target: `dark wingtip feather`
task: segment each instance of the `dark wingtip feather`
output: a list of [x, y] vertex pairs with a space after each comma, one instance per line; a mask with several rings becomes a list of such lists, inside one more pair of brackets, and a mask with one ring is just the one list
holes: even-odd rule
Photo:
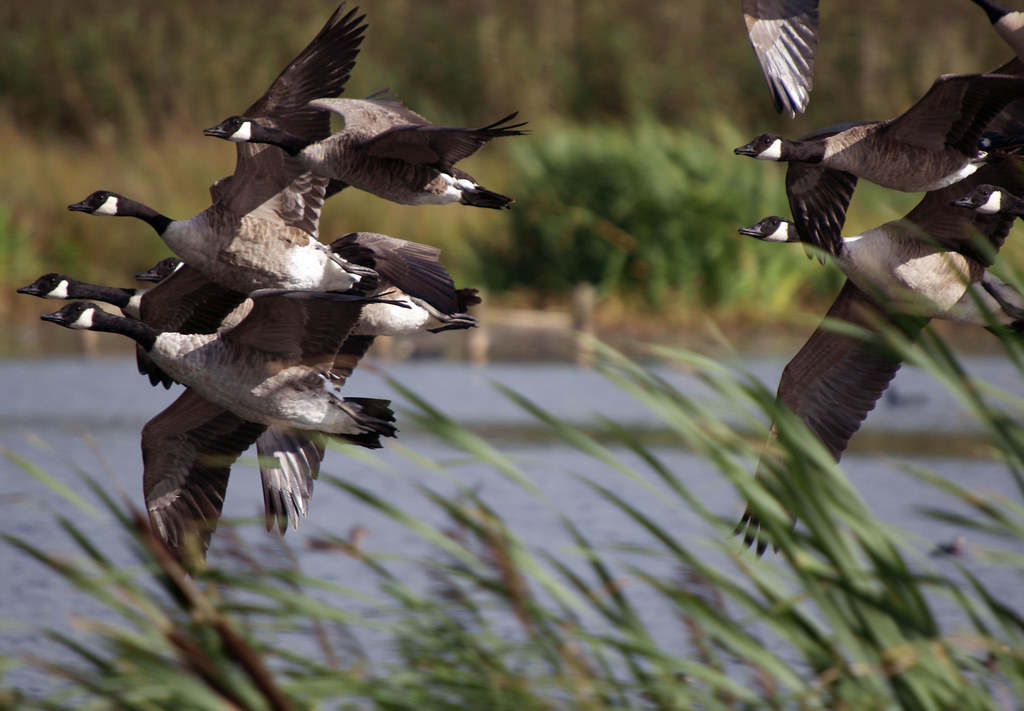
[[471, 191], [467, 190], [463, 190], [460, 202], [467, 205], [493, 209], [510, 209], [510, 205], [515, 199], [485, 189], [478, 186], [476, 190]]

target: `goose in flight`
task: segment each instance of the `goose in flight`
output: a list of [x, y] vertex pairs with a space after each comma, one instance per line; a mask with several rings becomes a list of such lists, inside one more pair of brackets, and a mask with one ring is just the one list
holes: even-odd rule
[[233, 116], [203, 132], [207, 135], [244, 144], [268, 144], [278, 146], [313, 173], [400, 204], [460, 204], [498, 209], [509, 207], [512, 199], [484, 188], [469, 174], [454, 166], [495, 138], [523, 135], [522, 123], [510, 124], [517, 114], [512, 114], [490, 125], [476, 129], [434, 125], [399, 102], [379, 93], [364, 100], [321, 98], [311, 102], [308, 106], [342, 115], [345, 124], [342, 130], [322, 140], [304, 138], [249, 114]]
[[[912, 341], [929, 319], [951, 320], [983, 327], [1024, 331], [1024, 296], [986, 271], [1013, 224], [1013, 215], [971, 213], [950, 203], [966, 189], [987, 180], [999, 180], [1024, 195], [1024, 178], [1014, 162], [1004, 161], [987, 165], [961, 183], [930, 192], [906, 216], [840, 241], [833, 259], [848, 278], [822, 323], [782, 371], [776, 400], [799, 417], [837, 461], [902, 364], [899, 355], [879, 340], [838, 331], [830, 325], [842, 321], [870, 334], [894, 328]], [[739, 232], [767, 242], [801, 242], [802, 237], [791, 221], [772, 216]], [[748, 544], [756, 542], [759, 555], [768, 544], [760, 535], [760, 521], [748, 506], [740, 525]]]

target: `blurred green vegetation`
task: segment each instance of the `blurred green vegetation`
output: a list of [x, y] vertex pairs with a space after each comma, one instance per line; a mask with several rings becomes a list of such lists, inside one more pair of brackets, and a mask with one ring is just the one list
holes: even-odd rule
[[[836, 275], [803, 262], [798, 250], [777, 249], [739, 238], [734, 229], [770, 213], [786, 214], [781, 169], [733, 157], [730, 148], [767, 129], [794, 135], [841, 120], [879, 118], [898, 113], [922, 93], [939, 73], [980, 71], [998, 66], [1009, 54], [980, 11], [965, 0], [825, 3], [821, 10], [822, 36], [809, 114], [792, 121], [775, 115], [744, 31], [738, 6], [706, 0], [652, 3], [599, 0], [528, 0], [516, 3], [390, 0], [360, 3], [370, 25], [346, 96], [364, 96], [386, 86], [437, 124], [483, 125], [517, 108], [530, 125], [531, 136], [495, 142], [465, 164], [485, 185], [518, 198], [511, 213], [478, 214], [463, 208], [408, 208], [347, 191], [328, 203], [321, 233], [326, 237], [352, 230], [371, 230], [438, 245], [457, 280], [487, 288], [493, 300], [553, 304], [578, 279], [592, 280], [606, 297], [655, 307], [654, 313], [701, 312], [781, 318], [798, 293], [817, 311], [835, 287]], [[209, 204], [207, 185], [234, 169], [231, 146], [201, 137], [199, 130], [249, 105], [322, 24], [333, 7], [320, 1], [298, 0], [285, 6], [263, 0], [165, 4], [92, 0], [71, 4], [11, 0], [0, 7], [0, 205], [7, 216], [4, 229], [23, 238], [3, 240], [2, 312], [27, 316], [37, 310], [10, 290], [48, 270], [65, 270], [80, 278], [118, 284], [168, 252], [143, 226], [67, 215], [64, 206], [99, 188], [112, 188], [147, 202], [173, 217], [189, 217]], [[881, 190], [862, 200], [860, 188], [851, 210], [849, 229], [864, 229], [902, 214], [914, 198]], [[1024, 261], [1012, 238], [1006, 251], [1018, 264]]]
[[710, 136], [649, 121], [630, 126], [599, 124], [552, 132], [519, 142], [509, 151], [517, 182], [519, 203], [510, 215], [511, 228], [506, 240], [483, 240], [476, 245], [481, 279], [493, 289], [506, 290], [525, 283], [533, 287], [538, 305], [584, 281], [594, 284], [601, 293], [629, 292], [639, 295], [647, 305], [658, 307], [681, 301], [695, 307], [727, 308], [757, 302], [773, 311], [784, 306], [809, 278], [820, 283], [839, 272], [802, 268], [798, 250], [750, 248], [734, 229], [786, 208], [784, 183], [752, 162], [721, 160], [741, 138], [731, 124], [717, 121]]

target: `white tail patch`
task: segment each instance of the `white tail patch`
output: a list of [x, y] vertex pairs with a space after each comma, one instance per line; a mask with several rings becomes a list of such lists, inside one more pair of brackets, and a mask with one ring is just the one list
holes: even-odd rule
[[341, 393], [341, 387], [324, 374], [318, 372], [318, 375], [323, 382], [323, 390], [330, 398], [339, 402], [344, 402], [344, 398]]
[[114, 216], [118, 215], [118, 197], [110, 194], [106, 199], [93, 213], [95, 215], [110, 216]]

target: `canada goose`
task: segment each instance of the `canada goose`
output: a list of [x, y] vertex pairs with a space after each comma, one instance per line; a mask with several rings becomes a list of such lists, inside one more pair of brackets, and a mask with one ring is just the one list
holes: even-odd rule
[[[826, 315], [826, 322], [844, 321], [872, 333], [885, 323], [913, 340], [930, 318], [967, 322], [989, 328], [997, 325], [1024, 332], [1024, 296], [986, 272], [1012, 225], [1011, 215], [958, 214], [950, 201], [963, 187], [955, 185], [928, 193], [906, 216], [841, 241], [834, 258], [848, 279]], [[821, 325], [783, 370], [776, 399], [802, 419], [837, 461], [900, 367], [899, 356], [886, 347]], [[771, 216], [739, 233], [772, 242], [798, 242], [802, 239], [790, 221]], [[1013, 164], [1002, 162], [986, 166], [965, 181], [968, 186], [995, 177], [1005, 180], [1024, 193], [1024, 178]], [[748, 545], [757, 539], [758, 554], [763, 552], [767, 543], [759, 538], [759, 522], [748, 507], [739, 526]]]
[[777, 111], [794, 118], [796, 113], [805, 111], [811, 90], [818, 37], [818, 0], [743, 0], [742, 8], [749, 39], [757, 57]]
[[[141, 203], [108, 191], [97, 191], [68, 209], [97, 215], [132, 216], [147, 222], [176, 254], [210, 280], [243, 294], [262, 288], [278, 288], [343, 291], [357, 285], [372, 289], [373, 271], [344, 262], [316, 239], [326, 180], [310, 174], [298, 162], [276, 149], [252, 144], [238, 144], [235, 174], [210, 207], [187, 220], [176, 221]], [[330, 118], [328, 112], [307, 106], [312, 98], [340, 93], [354, 64], [365, 26], [352, 10], [342, 18], [340, 6], [317, 35], [245, 113], [308, 140], [318, 140], [330, 134]]]
[[398, 102], [384, 98], [380, 93], [363, 100], [322, 98], [309, 102], [311, 108], [334, 112], [344, 117], [346, 127], [324, 140], [303, 138], [249, 114], [229, 117], [218, 125], [203, 131], [206, 135], [241, 143], [264, 143], [279, 146], [313, 172], [397, 203], [408, 204], [461, 204], [498, 209], [509, 207], [513, 199], [484, 189], [471, 175], [453, 166], [459, 161], [470, 156], [492, 139], [523, 134], [519, 128], [525, 124], [507, 124], [518, 115], [513, 114], [480, 129], [436, 126]]
[[838, 250], [846, 211], [859, 177], [886, 187], [909, 192], [936, 190], [968, 177], [987, 157], [978, 148], [979, 139], [987, 124], [1009, 103], [1024, 96], [1024, 77], [992, 74], [941, 75], [923, 97], [900, 116], [885, 121], [848, 123], [821, 129], [794, 141], [772, 134], [762, 134], [749, 143], [736, 149], [734, 153], [759, 159], [788, 162], [786, 189], [795, 223], [803, 241], [833, 254]]
[[[182, 333], [213, 333], [234, 326], [248, 315], [252, 302], [236, 292], [229, 292], [206, 280], [171, 257], [156, 266], [168, 276], [180, 272], [180, 276], [160, 280], [163, 285], [146, 290], [127, 289], [84, 283], [61, 274], [45, 274], [30, 285], [18, 289], [18, 293], [63, 300], [90, 299], [118, 306], [126, 317], [143, 320], [154, 328]], [[267, 530], [277, 526], [282, 535], [288, 526], [297, 529], [299, 519], [306, 516], [308, 505], [324, 454], [322, 443], [271, 426], [256, 439], [257, 454], [264, 494]], [[351, 335], [339, 352], [333, 374], [346, 379], [372, 341]], [[148, 353], [140, 344], [136, 344], [139, 372], [148, 376], [153, 385], [161, 384], [168, 389], [176, 381], [152, 361]], [[405, 311], [397, 304], [390, 308]], [[358, 436], [352, 443], [362, 444]], [[146, 305], [140, 311], [140, 302]]]
[[1020, 59], [1024, 60], [1024, 12], [1010, 10], [991, 0], [971, 0], [986, 12], [989, 20], [996, 31]]
[[[137, 340], [161, 368], [188, 387], [187, 393], [142, 430], [146, 469], [143, 486], [154, 526], [171, 546], [178, 546], [184, 530], [198, 532], [204, 545], [210, 539], [202, 521], [218, 514], [230, 464], [270, 425], [316, 441], [320, 433], [344, 435], [346, 439], [370, 447], [379, 446], [379, 437], [394, 436], [393, 415], [384, 400], [341, 397], [340, 389], [345, 377], [333, 369], [336, 357], [364, 304], [375, 300], [348, 294], [272, 290], [253, 293], [251, 312], [235, 326], [214, 334], [185, 334], [159, 330], [139, 321], [109, 314], [88, 302], [72, 302], [56, 313], [41, 317], [69, 328], [119, 333]], [[224, 467], [212, 466], [207, 455], [224, 455]], [[183, 437], [192, 449], [177, 451]], [[201, 415], [189, 415], [196, 407]]]
[[[45, 274], [30, 285], [18, 289], [18, 293], [53, 299], [90, 299], [118, 306], [126, 317], [145, 320], [150, 326], [182, 333], [210, 333], [236, 325], [248, 312], [252, 305], [248, 299], [236, 298], [229, 292], [202, 278], [193, 270], [184, 269], [178, 279], [166, 279], [184, 266], [178, 259], [167, 258], [150, 270], [165, 285], [147, 290], [128, 289], [84, 283], [61, 274]], [[268, 531], [276, 524], [283, 533], [288, 524], [297, 529], [299, 516], [305, 517], [313, 483], [318, 474], [324, 451], [320, 443], [270, 426], [256, 440], [258, 460], [263, 483]], [[147, 352], [140, 344], [136, 344], [138, 369], [154, 384], [170, 388], [175, 381], [151, 361]], [[145, 318], [139, 308], [143, 300], [147, 306]]]

